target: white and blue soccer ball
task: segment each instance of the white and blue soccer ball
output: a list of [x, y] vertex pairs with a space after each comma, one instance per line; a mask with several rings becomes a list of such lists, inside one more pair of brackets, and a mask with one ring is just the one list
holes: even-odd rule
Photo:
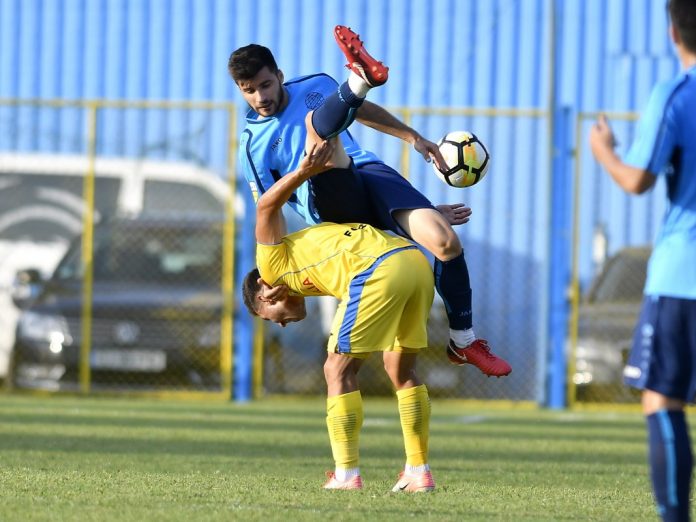
[[479, 182], [487, 173], [490, 162], [490, 156], [487, 149], [478, 137], [469, 131], [454, 131], [448, 133], [438, 142], [438, 146], [447, 166], [447, 170], [442, 172], [433, 164], [433, 168], [437, 176], [445, 183], [450, 186], [460, 188], [469, 187]]

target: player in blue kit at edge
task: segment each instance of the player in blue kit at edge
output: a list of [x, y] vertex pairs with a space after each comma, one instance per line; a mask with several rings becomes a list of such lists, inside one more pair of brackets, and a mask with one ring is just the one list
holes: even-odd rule
[[470, 280], [461, 244], [451, 225], [467, 222], [471, 210], [463, 205], [443, 205], [436, 208], [406, 180], [372, 153], [361, 148], [346, 129], [355, 119], [366, 125], [409, 142], [428, 161], [434, 161], [439, 168], [445, 164], [436, 144], [427, 140], [379, 106], [364, 99], [367, 91], [388, 81], [388, 68], [368, 54], [358, 36], [347, 27], [336, 26], [334, 36], [347, 59], [350, 72], [348, 80], [340, 85], [326, 73], [304, 76], [286, 82], [269, 48], [253, 44], [238, 49], [229, 57], [228, 70], [250, 108], [245, 129], [240, 140], [240, 163], [255, 200], [283, 176], [296, 170], [304, 156], [307, 133], [305, 121], [311, 110], [311, 125], [324, 140], [339, 137], [349, 159], [346, 165], [336, 165], [328, 171], [305, 182], [294, 193], [287, 203], [310, 225], [322, 222], [351, 223], [366, 223], [414, 240], [435, 256], [435, 285], [445, 304], [450, 328], [450, 342], [447, 348], [448, 359], [455, 365], [473, 364], [486, 375], [499, 377], [510, 374], [512, 368], [506, 361], [492, 353], [486, 341], [475, 337], [473, 328]]
[[686, 402], [693, 402], [696, 394], [696, 0], [670, 0], [667, 5], [671, 21], [670, 33], [684, 71], [671, 81], [658, 84], [653, 90], [639, 124], [638, 137], [622, 161], [614, 151], [615, 138], [604, 117], [591, 129], [590, 142], [594, 156], [620, 186], [629, 193], [641, 194], [651, 188], [659, 176], [664, 176], [669, 204], [649, 262], [643, 306], [635, 331], [632, 351], [624, 371], [625, 383], [642, 390], [642, 406], [648, 429], [649, 459], [653, 489], [659, 513], [664, 521], [689, 521], [693, 458], [685, 412]]

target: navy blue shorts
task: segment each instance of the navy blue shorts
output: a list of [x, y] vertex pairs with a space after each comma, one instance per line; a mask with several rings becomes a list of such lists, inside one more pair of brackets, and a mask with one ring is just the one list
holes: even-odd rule
[[311, 181], [314, 202], [322, 221], [341, 223], [354, 222], [365, 223], [384, 230], [390, 230], [400, 235], [409, 237], [392, 216], [394, 211], [424, 208], [434, 208], [431, 202], [396, 171], [384, 163], [369, 163], [356, 167], [351, 161], [351, 167], [347, 169], [333, 169], [313, 177]]
[[645, 296], [639, 320], [634, 333], [633, 346], [624, 373], [624, 381], [627, 385], [640, 389], [652, 390], [668, 397], [691, 403], [696, 395], [696, 300], [675, 298]]

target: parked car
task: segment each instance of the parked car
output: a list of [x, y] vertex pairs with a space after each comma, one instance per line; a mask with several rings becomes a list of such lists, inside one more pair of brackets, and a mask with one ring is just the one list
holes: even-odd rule
[[578, 337], [575, 353], [575, 371], [573, 378], [579, 399], [594, 400], [625, 400], [634, 398], [636, 394], [622, 384], [622, 373], [632, 342], [633, 332], [642, 302], [648, 261], [651, 251], [649, 246], [623, 248], [606, 261], [602, 270], [595, 279], [579, 308]]
[[[90, 368], [94, 388], [135, 389], [158, 387], [175, 387], [216, 388], [220, 381], [220, 328], [223, 297], [221, 287], [222, 226], [219, 221], [180, 218], [174, 219], [113, 219], [95, 228], [94, 238]], [[10, 373], [13, 385], [20, 388], [76, 389], [79, 382], [80, 349], [82, 342], [82, 298], [84, 273], [81, 252], [81, 238], [76, 238], [49, 279], [43, 281], [38, 270], [19, 271], [13, 295], [15, 303], [23, 309], [17, 327]]]
[[[36, 268], [43, 279], [48, 278], [66, 251], [71, 240], [82, 232], [85, 204], [82, 193], [85, 173], [90, 170], [89, 160], [85, 155], [0, 153], [0, 366], [0, 382], [6, 377], [19, 311], [12, 303], [10, 292], [12, 282], [18, 269]], [[164, 214], [176, 212], [197, 213], [222, 217], [230, 193], [228, 183], [212, 171], [187, 162], [173, 161], [156, 161], [132, 158], [111, 158], [97, 157], [94, 165], [95, 179], [95, 221], [112, 216], [129, 216]], [[243, 202], [239, 196], [235, 204], [238, 214], [244, 215]]]

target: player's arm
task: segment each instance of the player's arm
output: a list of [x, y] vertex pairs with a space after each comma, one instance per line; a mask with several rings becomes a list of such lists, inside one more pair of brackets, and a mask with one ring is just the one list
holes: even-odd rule
[[446, 164], [436, 144], [426, 139], [415, 130], [405, 124], [385, 109], [380, 106], [369, 101], [365, 100], [357, 111], [356, 118], [360, 123], [379, 131], [396, 137], [411, 144], [418, 153], [420, 153], [427, 162], [435, 161], [436, 166], [442, 170]]
[[616, 142], [612, 131], [604, 115], [601, 115], [597, 122], [590, 130], [590, 143], [592, 152], [595, 158], [621, 188], [630, 193], [641, 194], [652, 188], [656, 181], [656, 176], [647, 170], [634, 167], [624, 163], [616, 153], [614, 147]]
[[334, 151], [335, 139], [314, 144], [300, 163], [297, 169], [283, 176], [270, 187], [258, 200], [256, 210], [256, 242], [270, 245], [280, 243], [282, 238], [285, 234], [285, 224], [282, 212], [282, 207], [289, 199], [297, 188], [304, 182], [311, 177], [330, 168], [327, 164], [331, 159]]

